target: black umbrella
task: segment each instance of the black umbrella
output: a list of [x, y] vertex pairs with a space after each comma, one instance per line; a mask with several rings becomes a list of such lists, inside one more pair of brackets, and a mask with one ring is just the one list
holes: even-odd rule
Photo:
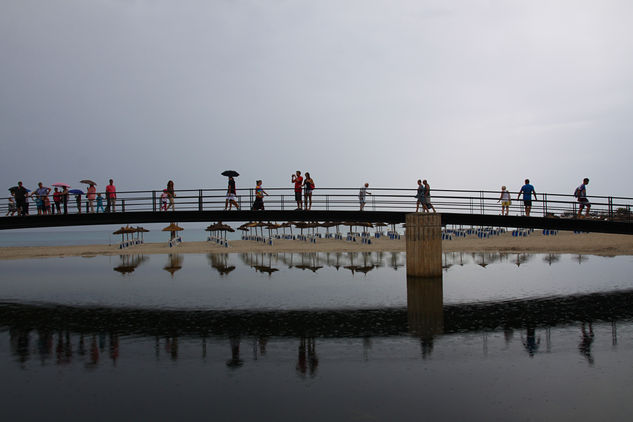
[[223, 172], [220, 174], [227, 177], [235, 177], [239, 176], [239, 173], [233, 170], [227, 170]]

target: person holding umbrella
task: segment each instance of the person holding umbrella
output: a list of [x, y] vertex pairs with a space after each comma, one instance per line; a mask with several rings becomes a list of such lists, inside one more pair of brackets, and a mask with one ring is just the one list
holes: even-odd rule
[[75, 195], [76, 204], [77, 206], [78, 214], [81, 214], [81, 195], [85, 194], [84, 193], [82, 190], [78, 189], [73, 189], [68, 191], [70, 192], [68, 193]]
[[94, 202], [96, 198], [96, 189], [95, 184], [90, 184], [88, 188], [87, 189], [86, 197], [88, 202], [88, 212], [93, 213], [95, 212], [94, 207]]
[[229, 176], [227, 192], [225, 204], [225, 210], [231, 210], [234, 204], [238, 211], [240, 208], [236, 200], [236, 186], [235, 181], [233, 176]]

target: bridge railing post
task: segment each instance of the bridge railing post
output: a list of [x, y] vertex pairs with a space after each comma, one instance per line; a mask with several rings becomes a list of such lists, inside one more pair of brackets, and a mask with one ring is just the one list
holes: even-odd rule
[[608, 198], [608, 215], [609, 219], [613, 219], [613, 199], [610, 195]]
[[122, 199], [121, 204], [122, 212], [125, 212], [125, 199]]
[[198, 209], [199, 211], [203, 211], [203, 194], [201, 189], [199, 190], [198, 203]]
[[283, 212], [284, 208], [284, 195], [281, 195], [280, 198], [280, 208]]
[[483, 214], [485, 213], [484, 198], [484, 192], [482, 191], [480, 191], [480, 213]]
[[329, 211], [329, 195], [326, 195], [325, 201], [326, 205], [326, 211]]
[[547, 199], [547, 195], [545, 192], [543, 195], [543, 216], [546, 216], [548, 212]]
[[154, 189], [152, 192], [152, 211], [155, 212], [156, 212], [156, 207], [157, 203], [156, 198], [156, 192]]

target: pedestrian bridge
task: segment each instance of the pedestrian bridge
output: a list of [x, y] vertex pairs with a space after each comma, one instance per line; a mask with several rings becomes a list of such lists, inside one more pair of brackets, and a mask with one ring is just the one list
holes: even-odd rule
[[[30, 206], [30, 216], [0, 218], [0, 230], [29, 228], [98, 225], [134, 225], [152, 223], [194, 222], [301, 221], [364, 222], [397, 224], [405, 222], [406, 215], [416, 211], [415, 189], [399, 188], [371, 188], [364, 211], [359, 211], [358, 188], [319, 188], [313, 192], [311, 211], [297, 211], [292, 188], [266, 188], [270, 196], [265, 197], [266, 211], [250, 211], [254, 198], [254, 189], [238, 189], [237, 200], [241, 209], [225, 211], [225, 189], [176, 190], [175, 211], [165, 211], [160, 198], [162, 191], [133, 191], [117, 192], [115, 213], [86, 213], [87, 202], [84, 197], [70, 197], [67, 204], [68, 214], [38, 215], [32, 200]], [[499, 191], [486, 191], [434, 189], [432, 199], [435, 208], [441, 215], [442, 226], [453, 225], [523, 228], [563, 230], [576, 230], [590, 232], [633, 234], [633, 198], [613, 196], [590, 196], [592, 204], [590, 219], [576, 219], [577, 209], [577, 199], [567, 194], [538, 193], [538, 201], [534, 201], [530, 217], [525, 216], [523, 201], [515, 200], [517, 193], [511, 192], [513, 199], [509, 216], [500, 216]], [[8, 197], [0, 206], [1, 215], [7, 214]]]
[[[51, 227], [99, 225], [135, 225], [153, 223], [188, 222], [197, 222], [206, 223], [219, 221], [226, 222], [270, 221], [301, 221], [364, 222], [396, 224], [404, 223], [408, 211], [341, 211], [337, 210], [289, 211], [276, 210], [254, 211], [170, 211], [164, 212], [142, 211], [108, 213], [68, 214], [39, 216], [35, 215], [0, 218], [0, 230]], [[449, 212], [440, 214], [442, 226], [452, 225], [567, 230], [602, 233], [633, 234], [633, 223], [622, 221], [544, 217], [509, 216]]]

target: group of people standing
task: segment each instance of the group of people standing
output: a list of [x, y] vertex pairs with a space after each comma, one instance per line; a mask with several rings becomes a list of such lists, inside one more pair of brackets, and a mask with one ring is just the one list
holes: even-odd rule
[[[105, 195], [107, 204], [105, 209], [103, 205], [103, 197], [101, 193], [97, 193], [95, 183], [90, 183], [85, 194], [78, 190], [70, 190], [68, 185], [55, 186], [53, 191], [50, 187], [44, 186], [42, 182], [38, 182], [38, 188], [32, 191], [23, 186], [23, 182], [19, 181], [16, 187], [11, 189], [11, 194], [7, 216], [17, 215], [22, 216], [30, 214], [30, 204], [29, 200], [33, 200], [37, 210], [37, 215], [68, 214], [68, 206], [70, 194], [74, 196], [76, 201], [77, 213], [82, 213], [82, 194], [86, 199], [86, 213], [105, 212], [115, 212], [116, 194], [116, 188], [111, 178], [105, 190]], [[52, 202], [50, 197], [52, 192]]]

